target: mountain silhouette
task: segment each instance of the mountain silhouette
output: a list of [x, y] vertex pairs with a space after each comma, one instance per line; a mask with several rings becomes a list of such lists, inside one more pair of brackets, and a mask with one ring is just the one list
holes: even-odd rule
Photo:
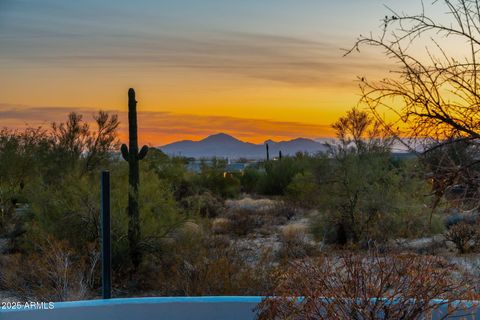
[[200, 158], [211, 157], [243, 158], [254, 159], [261, 159], [265, 158], [265, 143], [269, 144], [270, 153], [271, 157], [276, 157], [281, 149], [283, 155], [293, 155], [298, 152], [305, 152], [313, 154], [326, 151], [326, 147], [321, 143], [310, 139], [300, 138], [287, 141], [281, 141], [277, 142], [272, 140], [268, 140], [262, 144], [256, 144], [242, 141], [234, 137], [224, 133], [218, 133], [207, 137], [199, 141], [185, 140], [172, 143], [159, 147], [163, 152], [169, 155]]

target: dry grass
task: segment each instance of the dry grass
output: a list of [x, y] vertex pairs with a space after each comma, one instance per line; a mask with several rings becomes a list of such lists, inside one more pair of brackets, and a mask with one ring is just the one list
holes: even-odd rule
[[232, 222], [230, 219], [226, 218], [217, 218], [212, 221], [212, 225], [211, 230], [213, 234], [228, 234], [231, 230], [232, 226]]
[[85, 299], [91, 296], [91, 290], [97, 280], [95, 275], [99, 276], [97, 268], [99, 264], [100, 253], [93, 244], [91, 247], [91, 253], [90, 257], [81, 257], [65, 242], [56, 240], [52, 238], [48, 238], [42, 243], [37, 245], [37, 251], [27, 257], [17, 254], [4, 257], [1, 262], [0, 281], [1, 287], [12, 291], [21, 300], [27, 301], [33, 299], [45, 301], [56, 301], [79, 300]]
[[273, 200], [269, 199], [254, 199], [247, 197], [240, 200], [228, 200], [224, 203], [229, 210], [245, 210], [261, 212], [262, 211], [266, 211], [274, 209], [277, 204], [277, 202]]
[[280, 228], [280, 238], [282, 246], [280, 250], [280, 256], [285, 259], [298, 258], [304, 258], [308, 256], [315, 256], [315, 246], [312, 240], [310, 235], [308, 226], [302, 223], [293, 223], [287, 225]]

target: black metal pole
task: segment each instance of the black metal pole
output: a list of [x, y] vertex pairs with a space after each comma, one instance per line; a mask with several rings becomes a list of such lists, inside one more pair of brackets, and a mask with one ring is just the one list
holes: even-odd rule
[[101, 190], [102, 220], [102, 237], [101, 241], [102, 245], [102, 293], [103, 299], [111, 299], [111, 248], [110, 225], [110, 175], [109, 171], [103, 171], [101, 177]]

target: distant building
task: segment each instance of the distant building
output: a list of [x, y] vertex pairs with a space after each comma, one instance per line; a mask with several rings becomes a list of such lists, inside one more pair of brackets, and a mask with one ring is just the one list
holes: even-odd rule
[[261, 162], [257, 161], [242, 161], [242, 159], [236, 161], [240, 162], [231, 162], [226, 158], [224, 164], [220, 164], [219, 167], [216, 159], [200, 159], [202, 160], [195, 159], [191, 159], [187, 164], [187, 170], [194, 173], [201, 173], [203, 168], [207, 167], [211, 168], [215, 167], [223, 171], [223, 177], [232, 176], [236, 176], [243, 175], [246, 168], [251, 167], [260, 170], [262, 169]]
[[226, 167], [223, 175], [226, 177], [230, 175], [233, 175], [238, 174], [243, 175], [245, 170], [248, 166], [250, 164], [246, 163], [228, 163]]
[[187, 169], [188, 171], [196, 173], [200, 173], [201, 172], [203, 167], [211, 167], [214, 165], [214, 161], [210, 159], [192, 159], [194, 160], [190, 160], [187, 165]]

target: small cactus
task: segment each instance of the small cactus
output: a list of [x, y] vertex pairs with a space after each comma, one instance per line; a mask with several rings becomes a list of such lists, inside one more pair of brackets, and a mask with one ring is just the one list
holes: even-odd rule
[[122, 158], [129, 163], [129, 182], [128, 205], [128, 211], [129, 219], [128, 232], [129, 248], [132, 261], [134, 267], [137, 268], [141, 261], [141, 252], [139, 244], [140, 240], [140, 225], [138, 200], [139, 176], [139, 160], [142, 160], [146, 155], [148, 151], [148, 146], [144, 145], [139, 152], [138, 149], [137, 118], [136, 108], [137, 102], [135, 99], [135, 92], [131, 87], [128, 92], [128, 100], [129, 140], [129, 146], [122, 144], [121, 149]]

